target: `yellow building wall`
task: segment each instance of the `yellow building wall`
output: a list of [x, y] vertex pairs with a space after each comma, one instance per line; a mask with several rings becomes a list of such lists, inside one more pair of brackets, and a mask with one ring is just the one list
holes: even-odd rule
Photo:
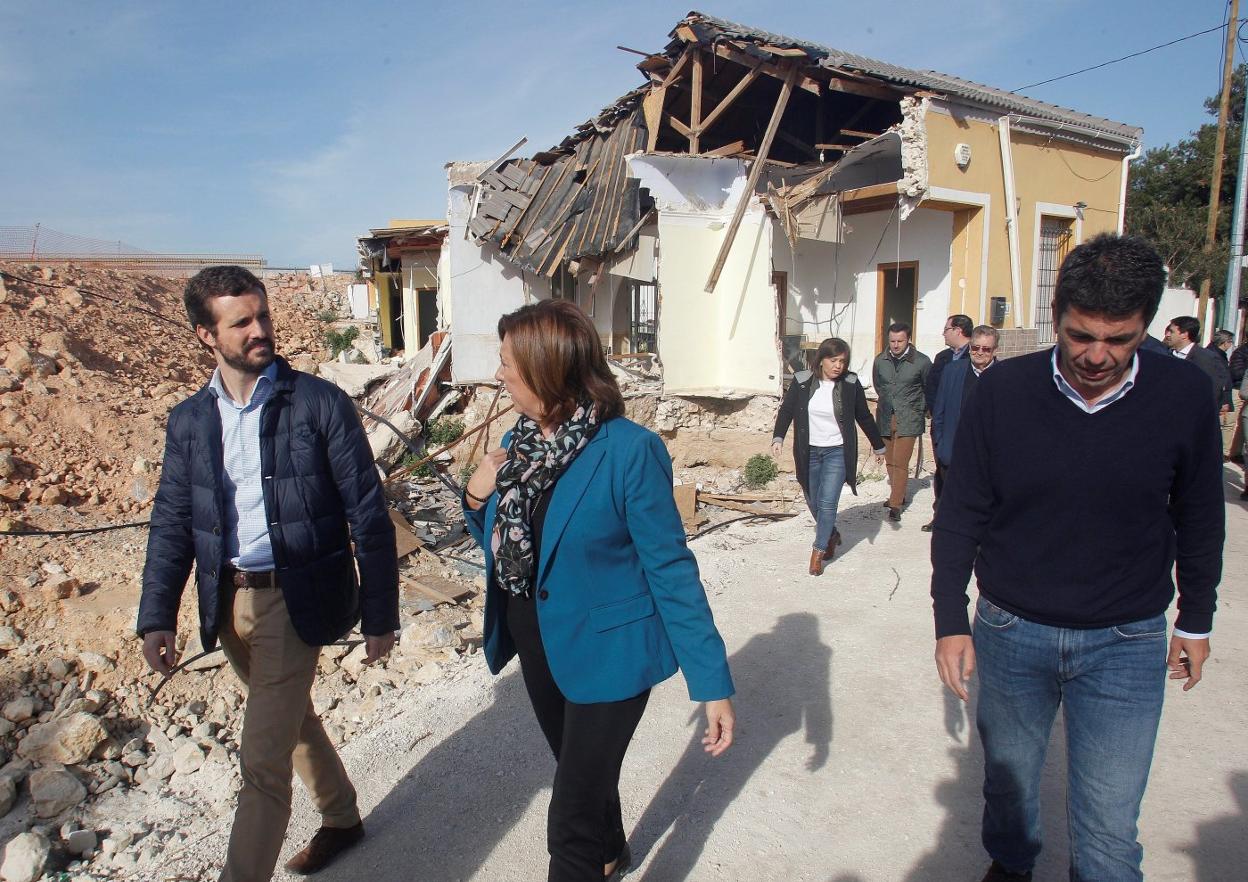
[[[1048, 203], [1071, 208], [1078, 202], [1086, 203], [1081, 222], [1075, 224], [1079, 242], [1101, 232], [1117, 230], [1125, 152], [1103, 150], [1011, 130], [1011, 143], [1017, 211], [1020, 278], [1016, 312], [1005, 320], [1005, 327], [1029, 327], [1034, 322], [1033, 279], [1037, 237], [1036, 204]], [[987, 195], [989, 204], [988, 225], [987, 298], [1011, 295], [1011, 272], [1002, 156], [997, 124], [986, 119], [958, 114], [956, 110], [926, 113], [929, 187]], [[953, 303], [961, 294], [963, 310], [978, 323], [988, 319], [980, 310], [983, 212], [940, 202], [926, 207], [943, 207], [955, 212], [953, 254]], [[954, 149], [964, 143], [971, 147], [971, 161], [965, 169], [957, 167]]]

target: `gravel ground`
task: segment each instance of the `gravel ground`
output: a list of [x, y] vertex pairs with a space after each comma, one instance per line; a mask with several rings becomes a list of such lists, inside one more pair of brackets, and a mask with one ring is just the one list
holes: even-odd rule
[[[699, 722], [679, 676], [657, 688], [625, 764], [621, 788], [636, 866], [631, 878], [643, 880], [815, 880], [831, 882], [979, 880], [987, 862], [978, 843], [982, 757], [965, 709], [940, 687], [933, 667], [927, 535], [918, 529], [930, 516], [931, 492], [923, 481], [900, 526], [882, 519], [883, 483], [870, 483], [842, 499], [840, 526], [846, 540], [837, 559], [818, 580], [805, 573], [813, 524], [805, 513], [787, 522], [733, 525], [694, 542], [715, 614], [728, 645], [737, 686], [738, 742], [726, 756], [711, 761], [698, 750]], [[317, 877], [327, 882], [364, 879], [498, 882], [545, 878], [545, 815], [553, 769], [514, 667], [493, 680], [478, 656], [463, 659], [447, 679], [387, 708], [393, 719], [347, 746], [344, 755], [360, 791], [369, 835], [368, 843]], [[1248, 546], [1238, 474], [1228, 468], [1226, 571], [1212, 657], [1202, 684], [1190, 694], [1170, 688], [1141, 824], [1146, 876], [1155, 882], [1222, 882], [1243, 878], [1248, 861], [1248, 768], [1244, 735], [1248, 718], [1248, 616], [1240, 605]], [[1045, 780], [1045, 848], [1035, 877], [1038, 882], [1067, 878], [1061, 741], [1055, 739]], [[316, 820], [300, 790], [286, 850], [292, 853], [314, 831]], [[223, 833], [195, 850], [223, 848]]]

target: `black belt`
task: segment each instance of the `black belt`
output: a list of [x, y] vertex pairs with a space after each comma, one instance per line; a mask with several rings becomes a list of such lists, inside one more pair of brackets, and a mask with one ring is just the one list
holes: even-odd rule
[[275, 571], [256, 572], [239, 570], [226, 565], [223, 569], [223, 582], [237, 588], [264, 589], [275, 589], [279, 587]]

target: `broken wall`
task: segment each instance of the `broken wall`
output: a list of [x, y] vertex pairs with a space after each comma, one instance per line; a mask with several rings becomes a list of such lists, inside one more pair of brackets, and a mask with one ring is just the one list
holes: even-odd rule
[[438, 265], [440, 298], [451, 305], [447, 315], [454, 315], [454, 357], [452, 361], [452, 382], [458, 384], [491, 382], [498, 366], [497, 324], [500, 317], [539, 297], [550, 297], [550, 288], [546, 279], [523, 271], [501, 257], [495, 246], [477, 244], [466, 236], [466, 227], [472, 205], [473, 187], [469, 184], [452, 184], [448, 194], [448, 215], [449, 230], [444, 246], [444, 254]]
[[708, 294], [704, 289], [727, 232], [728, 222], [745, 187], [746, 167], [741, 160], [669, 155], [630, 156], [630, 171], [649, 190], [658, 211], [658, 270], [659, 296], [658, 349], [663, 366], [664, 394], [728, 398], [779, 394], [781, 379], [775, 294], [771, 281], [772, 224], [759, 203], [751, 205], [740, 224], [714, 293]]
[[833, 335], [846, 340], [851, 346], [851, 369], [859, 373], [869, 388], [872, 361], [878, 353], [876, 324], [879, 305], [879, 265], [914, 261], [918, 262], [915, 343], [919, 350], [932, 357], [944, 347], [942, 331], [948, 312], [950, 293], [950, 259], [953, 230], [952, 213], [919, 208], [900, 224], [900, 238], [896, 212], [872, 212], [846, 217], [845, 243], [837, 245], [801, 239], [793, 250], [777, 231], [774, 255], [774, 269], [788, 273], [787, 333], [803, 333], [815, 343]]

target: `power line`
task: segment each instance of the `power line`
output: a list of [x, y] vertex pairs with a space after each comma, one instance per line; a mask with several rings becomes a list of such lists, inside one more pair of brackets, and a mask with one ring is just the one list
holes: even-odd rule
[[1042, 81], [1018, 87], [1012, 91], [1019, 92], [1065, 79], [1150, 53], [1194, 38], [1225, 29], [1226, 23], [1214, 27], [1136, 52], [1076, 71]]

